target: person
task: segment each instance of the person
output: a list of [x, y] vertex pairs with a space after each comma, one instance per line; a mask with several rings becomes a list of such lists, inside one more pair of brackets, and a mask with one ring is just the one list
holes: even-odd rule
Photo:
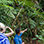
[[[2, 23], [0, 21], [0, 44], [10, 44], [8, 37], [11, 36], [14, 32], [10, 27], [6, 26]], [[5, 32], [7, 28], [12, 32], [9, 33], [5, 33]]]
[[22, 42], [22, 38], [21, 37], [24, 32], [28, 30], [26, 29], [22, 31], [21, 32], [20, 28], [17, 28], [15, 32], [16, 32], [16, 34], [14, 38], [14, 44], [24, 44], [24, 42]]

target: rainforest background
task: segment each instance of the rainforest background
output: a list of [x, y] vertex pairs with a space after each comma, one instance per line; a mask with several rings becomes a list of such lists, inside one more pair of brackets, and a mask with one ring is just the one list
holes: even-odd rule
[[[8, 26], [12, 28], [14, 32], [15, 32], [15, 29], [19, 27], [22, 29], [20, 30], [23, 30], [27, 28], [28, 29], [27, 32], [24, 33], [22, 37], [22, 39], [25, 43], [26, 44], [44, 44], [44, 0], [0, 0], [0, 22], [1, 22]], [[13, 40], [15, 33], [11, 36], [9, 37], [8, 37], [10, 41], [11, 44], [14, 44]], [[9, 31], [9, 29], [7, 29], [6, 33], [10, 32]]]

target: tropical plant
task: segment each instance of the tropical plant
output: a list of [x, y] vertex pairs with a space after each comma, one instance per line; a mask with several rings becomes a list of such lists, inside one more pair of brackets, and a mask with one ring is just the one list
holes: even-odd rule
[[[3, 22], [6, 25], [10, 26], [15, 31], [16, 28], [20, 27], [21, 28], [21, 30], [24, 30], [26, 28], [28, 29], [27, 32], [25, 32], [23, 37], [24, 40], [26, 39], [26, 41], [31, 41], [32, 42], [32, 40], [36, 40], [36, 39], [42, 40], [44, 42], [44, 10], [42, 9], [44, 6], [43, 5], [41, 5], [41, 3], [44, 4], [42, 3], [42, 0], [41, 1], [37, 1], [37, 0], [0, 0], [0, 22]], [[15, 33], [13, 36], [10, 38], [9, 36], [9, 40], [11, 41], [11, 38], [14, 38]], [[6, 31], [9, 32], [9, 30]], [[31, 39], [33, 39], [31, 40]], [[36, 2], [36, 3], [35, 3]]]

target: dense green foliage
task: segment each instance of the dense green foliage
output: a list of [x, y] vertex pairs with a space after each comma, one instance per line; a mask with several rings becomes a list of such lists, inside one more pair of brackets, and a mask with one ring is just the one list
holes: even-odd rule
[[[43, 3], [44, 5], [44, 1], [42, 0], [41, 1], [39, 0], [40, 1], [34, 0], [35, 1], [31, 0], [30, 1], [28, 0], [0, 0], [0, 22], [3, 22], [4, 24], [9, 26], [14, 30], [18, 27], [20, 27], [22, 31], [23, 30], [26, 28], [28, 29], [28, 31], [24, 33], [24, 37], [23, 38], [27, 40], [27, 41], [31, 40], [29, 39], [32, 38], [32, 40], [36, 40], [37, 38], [43, 41], [44, 43], [44, 8], [43, 10], [44, 6]], [[9, 39], [11, 40], [10, 37]], [[7, 32], [8, 32], [8, 31], [7, 30]], [[12, 35], [12, 37], [13, 37], [13, 36]], [[28, 39], [26, 39], [26, 38], [27, 38]]]

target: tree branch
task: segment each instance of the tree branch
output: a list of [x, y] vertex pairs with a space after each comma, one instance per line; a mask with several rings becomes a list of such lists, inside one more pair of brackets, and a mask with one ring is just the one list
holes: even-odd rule
[[13, 30], [13, 27], [18, 17], [19, 16], [22, 9], [23, 8], [21, 8], [16, 17], [16, 19], [14, 19], [14, 20], [11, 27]]

